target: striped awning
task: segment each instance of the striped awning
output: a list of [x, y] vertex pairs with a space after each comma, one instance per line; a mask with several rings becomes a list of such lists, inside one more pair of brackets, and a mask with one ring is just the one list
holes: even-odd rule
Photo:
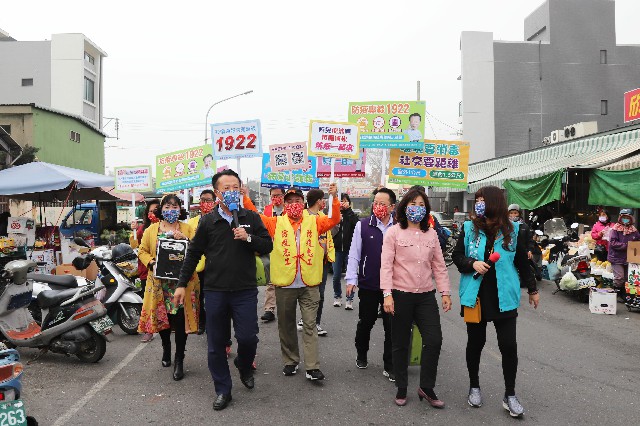
[[[631, 168], [640, 167], [640, 130], [637, 129], [599, 136], [588, 137], [547, 146], [521, 153], [469, 165], [469, 192], [474, 192], [481, 187], [490, 185], [499, 186], [507, 179], [518, 180], [524, 180], [539, 177], [562, 169], [579, 168], [600, 168], [610, 170], [626, 170], [608, 167], [626, 167]], [[632, 159], [635, 159], [637, 166], [631, 167], [633, 163]]]

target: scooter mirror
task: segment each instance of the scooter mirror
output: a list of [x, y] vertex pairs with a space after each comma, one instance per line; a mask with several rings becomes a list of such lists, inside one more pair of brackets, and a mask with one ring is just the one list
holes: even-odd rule
[[579, 224], [577, 223], [572, 223], [571, 225], [571, 229], [575, 229], [578, 228]]
[[89, 244], [82, 238], [78, 237], [75, 237], [74, 240], [73, 240], [76, 245], [88, 248], [90, 248]]
[[535, 230], [535, 234], [539, 236], [540, 236], [544, 235], [542, 231], [540, 230]]

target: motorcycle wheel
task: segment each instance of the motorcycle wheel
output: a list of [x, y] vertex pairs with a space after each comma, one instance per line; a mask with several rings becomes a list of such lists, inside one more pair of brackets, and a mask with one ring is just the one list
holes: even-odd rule
[[138, 328], [141, 312], [142, 304], [127, 303], [123, 303], [122, 306], [126, 311], [130, 318], [128, 320], [122, 311], [122, 309], [118, 309], [117, 321], [119, 326], [126, 334], [133, 335], [138, 335]]
[[76, 353], [76, 355], [82, 362], [89, 363], [95, 363], [101, 360], [106, 352], [106, 342], [104, 338], [97, 333], [92, 329], [91, 332], [91, 339], [82, 343], [81, 345], [82, 347], [80, 352]]

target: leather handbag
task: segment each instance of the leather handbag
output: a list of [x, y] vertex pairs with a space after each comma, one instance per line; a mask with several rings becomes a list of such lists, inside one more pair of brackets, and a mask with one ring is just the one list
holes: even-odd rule
[[481, 319], [481, 310], [480, 299], [477, 297], [475, 306], [471, 308], [464, 305], [464, 321], [467, 323], [480, 323]]

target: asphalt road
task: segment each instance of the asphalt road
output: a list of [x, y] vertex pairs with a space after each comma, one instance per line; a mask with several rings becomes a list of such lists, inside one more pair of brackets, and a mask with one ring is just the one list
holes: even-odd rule
[[[321, 369], [327, 377], [324, 382], [310, 383], [300, 372], [294, 377], [283, 377], [276, 322], [261, 324], [255, 390], [247, 390], [240, 384], [236, 369], [232, 368], [234, 383], [233, 402], [225, 411], [212, 411], [213, 385], [207, 368], [205, 336], [190, 336], [187, 344], [186, 377], [181, 383], [171, 380], [172, 369], [160, 367], [161, 345], [159, 337], [144, 345], [137, 336], [128, 336], [116, 329], [116, 341], [109, 343], [105, 358], [97, 364], [87, 365], [59, 354], [48, 354], [24, 368], [23, 395], [27, 411], [43, 425], [244, 424], [272, 425], [289, 424], [483, 424], [500, 425], [523, 421], [529, 424], [552, 425], [623, 425], [635, 423], [640, 404], [640, 312], [630, 312], [619, 303], [617, 316], [590, 314], [587, 306], [564, 294], [552, 295], [553, 285], [545, 281], [541, 286], [541, 304], [536, 312], [527, 304], [524, 290], [518, 325], [519, 367], [516, 391], [526, 410], [524, 420], [513, 420], [501, 406], [503, 387], [500, 356], [494, 331], [490, 329], [482, 360], [480, 379], [485, 405], [477, 410], [466, 404], [468, 380], [464, 354], [466, 339], [465, 325], [459, 314], [459, 300], [455, 294], [453, 311], [441, 315], [444, 339], [440, 361], [436, 393], [448, 405], [441, 411], [418, 401], [415, 391], [418, 385], [419, 367], [410, 367], [410, 392], [407, 407], [397, 407], [394, 403], [395, 387], [382, 374], [382, 324], [378, 322], [373, 331], [368, 370], [358, 370], [355, 366], [354, 336], [357, 317], [357, 297], [354, 312], [332, 307], [332, 290], [327, 286], [323, 324], [329, 336], [320, 338]], [[450, 268], [451, 283], [457, 288], [458, 272]], [[25, 349], [20, 351], [25, 360], [36, 354], [35, 350]]]

